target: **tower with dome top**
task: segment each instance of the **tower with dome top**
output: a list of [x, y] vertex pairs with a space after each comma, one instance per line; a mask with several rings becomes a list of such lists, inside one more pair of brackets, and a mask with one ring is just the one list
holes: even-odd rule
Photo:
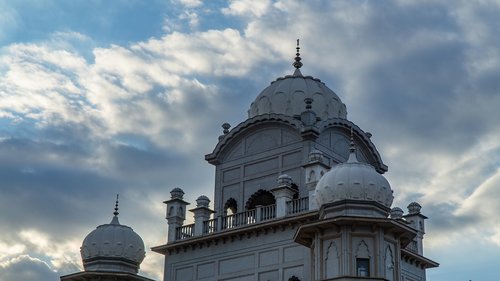
[[118, 195], [111, 223], [100, 225], [86, 236], [80, 249], [84, 271], [60, 277], [60, 281], [155, 281], [137, 274], [141, 263], [145, 257], [145, 249], [143, 239], [130, 227], [119, 223], [118, 216]]
[[215, 180], [213, 205], [208, 197], [203, 195], [196, 200], [196, 206], [188, 211], [193, 213], [194, 223], [186, 225], [187, 202], [183, 200], [184, 191], [178, 187], [172, 190], [170, 199], [165, 201], [168, 232], [166, 243], [151, 249], [165, 256], [164, 281], [215, 280], [236, 281], [359, 280], [424, 281], [426, 269], [439, 266], [435, 262], [423, 256], [424, 215], [420, 213], [421, 206], [414, 202], [409, 205], [409, 212], [405, 215], [402, 209], [392, 206], [394, 196], [392, 188], [383, 175], [388, 170], [371, 139], [371, 133], [364, 131], [348, 119], [346, 107], [337, 94], [318, 79], [301, 73], [302, 63], [298, 43], [293, 74], [276, 79], [258, 95], [248, 111], [248, 118], [232, 128], [226, 123], [213, 151], [205, 156], [206, 161], [215, 166]]

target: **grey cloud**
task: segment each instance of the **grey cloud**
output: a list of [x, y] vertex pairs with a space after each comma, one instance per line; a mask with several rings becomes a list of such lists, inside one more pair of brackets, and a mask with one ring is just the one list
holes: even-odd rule
[[[486, 136], [498, 134], [499, 74], [499, 66], [472, 68], [473, 58], [484, 53], [484, 45], [476, 46], [462, 37], [462, 23], [451, 7], [431, 2], [388, 4], [384, 2], [355, 2], [323, 1], [304, 6], [297, 0], [286, 5], [274, 6], [259, 19], [249, 18], [244, 31], [228, 30], [226, 34], [220, 30], [205, 33], [168, 35], [164, 37], [122, 47], [123, 59], [131, 58], [130, 65], [121, 68], [115, 64], [123, 60], [100, 61], [120, 48], [104, 48], [93, 54], [99, 59], [86, 64], [100, 75], [61, 72], [82, 89], [82, 96], [73, 96], [61, 91], [62, 100], [82, 101], [83, 105], [70, 110], [78, 119], [60, 116], [42, 122], [35, 116], [1, 131], [6, 138], [0, 144], [0, 213], [10, 214], [1, 218], [0, 228], [10, 241], [18, 241], [15, 232], [27, 227], [38, 229], [62, 240], [83, 236], [99, 224], [109, 222], [115, 193], [122, 195], [121, 221], [131, 226], [151, 244], [153, 239], [164, 240], [160, 235], [165, 228], [161, 201], [168, 198], [170, 189], [180, 185], [191, 203], [201, 193], [213, 197], [213, 167], [203, 160], [204, 154], [211, 152], [221, 131], [220, 124], [227, 121], [234, 126], [245, 119], [248, 106], [262, 89], [277, 77], [292, 73], [295, 37], [302, 37], [304, 74], [319, 77], [347, 103], [349, 117], [364, 129], [374, 133], [373, 139], [390, 169], [388, 175], [403, 204], [424, 198], [440, 186], [434, 182], [443, 168], [438, 161], [458, 162]], [[423, 204], [425, 213], [430, 217], [429, 226], [439, 233], [457, 231], [492, 218], [458, 213], [461, 205], [444, 197], [441, 203]], [[203, 58], [199, 68], [182, 61], [183, 57], [168, 57], [172, 50], [186, 48], [186, 55]], [[478, 187], [462, 183], [452, 187], [465, 198]], [[490, 39], [486, 44], [489, 48], [498, 46], [494, 33], [486, 33]], [[498, 162], [491, 161], [481, 169], [491, 172]], [[469, 170], [470, 166], [464, 165], [444, 176]], [[143, 92], [133, 90], [141, 83], [149, 84]]]
[[59, 279], [58, 273], [55, 272], [49, 268], [47, 264], [38, 259], [32, 258], [26, 255], [22, 255], [17, 258], [13, 259], [5, 266], [0, 267], [0, 280], [5, 281], [17, 280], [30, 281], [41, 281], [39, 280], [55, 281]]

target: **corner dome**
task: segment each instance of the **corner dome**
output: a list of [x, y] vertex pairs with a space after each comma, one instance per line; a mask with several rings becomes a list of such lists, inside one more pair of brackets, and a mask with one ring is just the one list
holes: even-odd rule
[[118, 220], [117, 213], [115, 210], [115, 215], [110, 223], [98, 226], [97, 228], [87, 235], [82, 244], [81, 249], [81, 255], [84, 267], [86, 271], [107, 271], [118, 272], [137, 273], [139, 269], [140, 264], [143, 260], [145, 256], [145, 249], [143, 241], [140, 236], [129, 227], [125, 225], [121, 225]]
[[331, 118], [347, 118], [346, 106], [334, 92], [330, 89], [319, 79], [308, 76], [303, 76], [298, 68], [293, 75], [289, 75], [279, 78], [261, 92], [252, 103], [248, 112], [248, 117], [251, 118], [263, 114], [273, 113], [286, 115], [290, 116], [299, 115], [305, 110], [305, 104], [304, 99], [309, 98], [313, 99], [312, 106], [312, 110], [323, 120]]
[[315, 190], [316, 200], [319, 206], [326, 204], [345, 200], [362, 201], [366, 202], [371, 201], [381, 203], [389, 211], [393, 201], [393, 192], [387, 179], [376, 171], [373, 166], [358, 161], [355, 154], [355, 149], [351, 148], [351, 153], [347, 162], [338, 164], [333, 167], [320, 178]]

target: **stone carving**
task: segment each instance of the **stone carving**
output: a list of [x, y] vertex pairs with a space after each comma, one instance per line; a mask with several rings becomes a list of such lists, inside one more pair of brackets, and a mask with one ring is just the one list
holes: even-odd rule
[[385, 278], [389, 281], [393, 281], [394, 279], [394, 259], [392, 251], [390, 245], [387, 245], [385, 253]]
[[370, 258], [370, 254], [368, 246], [364, 240], [362, 240], [358, 243], [355, 254], [356, 258]]
[[328, 246], [327, 249], [324, 261], [325, 269], [325, 278], [332, 278], [338, 276], [339, 276], [340, 262], [339, 253], [338, 248], [335, 242], [336, 241], [331, 241]]

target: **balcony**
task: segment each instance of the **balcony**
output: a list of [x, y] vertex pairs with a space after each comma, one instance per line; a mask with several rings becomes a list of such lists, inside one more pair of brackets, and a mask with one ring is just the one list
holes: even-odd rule
[[[279, 218], [277, 210], [277, 205], [273, 204], [274, 205], [260, 206], [254, 209], [229, 215], [223, 215], [215, 217], [209, 220], [203, 221], [202, 231], [201, 235], [205, 235], [242, 227], [272, 220]], [[309, 206], [308, 197], [297, 199], [286, 202], [285, 209], [286, 207], [286, 216], [290, 216], [309, 211]], [[197, 236], [195, 232], [196, 226], [194, 223], [176, 228], [175, 233], [175, 240], [182, 240]]]

